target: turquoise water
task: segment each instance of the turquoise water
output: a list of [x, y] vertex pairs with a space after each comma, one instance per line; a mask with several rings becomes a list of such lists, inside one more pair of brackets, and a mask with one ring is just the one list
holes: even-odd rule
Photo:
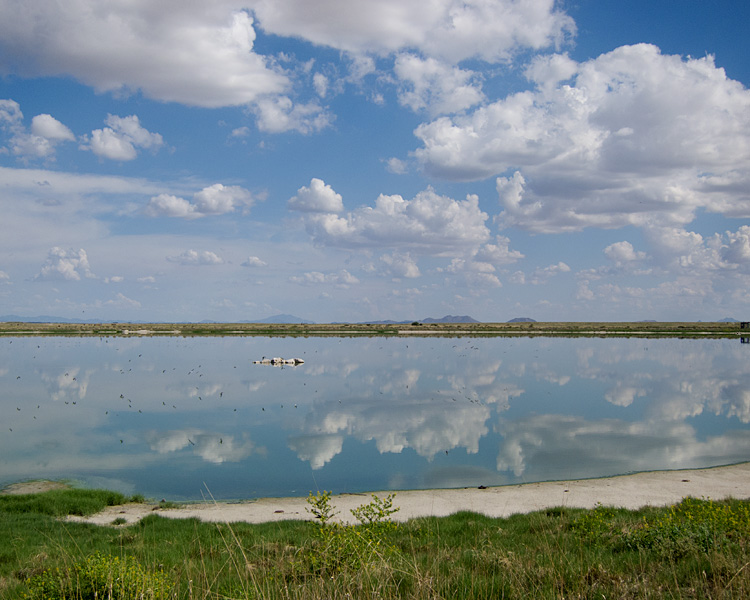
[[[301, 495], [320, 488], [340, 492], [490, 485], [612, 475], [644, 470], [706, 467], [750, 460], [750, 346], [737, 339], [711, 340], [583, 338], [300, 338], [285, 337], [113, 338], [14, 337], [0, 339], [0, 484], [32, 478], [72, 479], [83, 484], [173, 500]], [[279, 367], [252, 364], [263, 357], [303, 358], [304, 365]]]

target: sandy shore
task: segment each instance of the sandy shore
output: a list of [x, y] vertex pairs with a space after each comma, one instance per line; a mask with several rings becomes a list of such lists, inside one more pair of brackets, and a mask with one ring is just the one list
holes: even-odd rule
[[[660, 506], [674, 504], [688, 496], [718, 500], [732, 497], [742, 499], [750, 498], [750, 462], [736, 465], [706, 469], [651, 472], [609, 478], [536, 483], [500, 487], [402, 491], [396, 493], [394, 504], [400, 510], [393, 515], [394, 520], [402, 521], [425, 516], [445, 516], [464, 509], [494, 517], [501, 517], [559, 506], [592, 508], [599, 504], [634, 509], [645, 506]], [[111, 507], [91, 517], [68, 517], [72, 521], [83, 521], [98, 524], [110, 524], [117, 518], [131, 524], [152, 513], [171, 518], [196, 518], [212, 522], [246, 522], [257, 523], [290, 519], [310, 519], [305, 498], [267, 498], [250, 501], [185, 504], [177, 508], [161, 508], [155, 503], [132, 504]], [[370, 501], [370, 494], [346, 494], [332, 497], [332, 503], [339, 513], [336, 519], [345, 522], [356, 522], [349, 510]], [[379, 492], [380, 497], [388, 492]]]

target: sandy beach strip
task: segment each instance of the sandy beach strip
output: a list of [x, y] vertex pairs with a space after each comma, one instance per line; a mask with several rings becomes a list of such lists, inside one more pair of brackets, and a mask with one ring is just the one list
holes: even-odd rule
[[[445, 516], [461, 511], [472, 511], [492, 517], [502, 517], [555, 507], [594, 508], [597, 504], [634, 509], [646, 506], [663, 506], [677, 503], [688, 496], [715, 500], [750, 498], [750, 462], [735, 465], [705, 469], [647, 472], [606, 478], [533, 483], [483, 488], [440, 489], [397, 491], [393, 503], [400, 510], [392, 516], [395, 521], [405, 521], [416, 517]], [[209, 502], [180, 505], [176, 508], [162, 508], [156, 503], [143, 503], [114, 506], [89, 517], [70, 516], [67, 520], [107, 525], [118, 519], [133, 523], [152, 513], [171, 518], [196, 518], [209, 522], [242, 522], [257, 523], [296, 519], [311, 519], [304, 496], [281, 498], [267, 498], [237, 502]], [[335, 520], [348, 523], [356, 523], [350, 510], [371, 501], [371, 494], [343, 494], [333, 496], [330, 501], [338, 513]], [[375, 492], [381, 498], [390, 492]]]

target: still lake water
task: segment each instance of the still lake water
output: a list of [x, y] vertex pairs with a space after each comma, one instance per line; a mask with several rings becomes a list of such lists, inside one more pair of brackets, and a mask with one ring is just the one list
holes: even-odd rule
[[[317, 489], [344, 492], [474, 486], [604, 476], [646, 470], [707, 467], [750, 460], [750, 346], [737, 339], [493, 338], [154, 337], [126, 338], [0, 337], [0, 485], [32, 478], [72, 479], [85, 485], [173, 500], [203, 499], [209, 492], [216, 500], [304, 494]], [[283, 368], [252, 364], [263, 356], [300, 357], [305, 364]]]

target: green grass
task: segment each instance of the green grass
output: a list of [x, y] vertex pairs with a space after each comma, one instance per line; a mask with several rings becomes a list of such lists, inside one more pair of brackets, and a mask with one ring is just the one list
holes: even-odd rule
[[[367, 525], [341, 526], [322, 519], [316, 522], [292, 521], [261, 524], [211, 524], [192, 519], [169, 519], [153, 514], [134, 526], [111, 527], [65, 522], [58, 517], [67, 510], [78, 513], [90, 510], [91, 495], [84, 490], [71, 490], [64, 501], [43, 498], [52, 492], [15, 501], [0, 499], [0, 599], [17, 599], [94, 598], [91, 589], [110, 590], [95, 597], [114, 600], [157, 599], [213, 600], [270, 598], [421, 598], [750, 598], [750, 501], [717, 501], [688, 499], [673, 507], [629, 511], [600, 506], [592, 510], [559, 508], [502, 519], [464, 512], [443, 518], [421, 518], [398, 524], [388, 521], [392, 506], [372, 501], [362, 515]], [[328, 500], [318, 495], [311, 512], [329, 514]], [[76, 507], [75, 496], [89, 508]], [[98, 495], [98, 502], [106, 504], [110, 498]]]
[[126, 503], [143, 501], [142, 497], [127, 497], [120, 493], [104, 490], [62, 489], [36, 494], [0, 495], [0, 512], [10, 514], [30, 513], [53, 516], [80, 515], [90, 515], [100, 511], [107, 506], [112, 506]]

